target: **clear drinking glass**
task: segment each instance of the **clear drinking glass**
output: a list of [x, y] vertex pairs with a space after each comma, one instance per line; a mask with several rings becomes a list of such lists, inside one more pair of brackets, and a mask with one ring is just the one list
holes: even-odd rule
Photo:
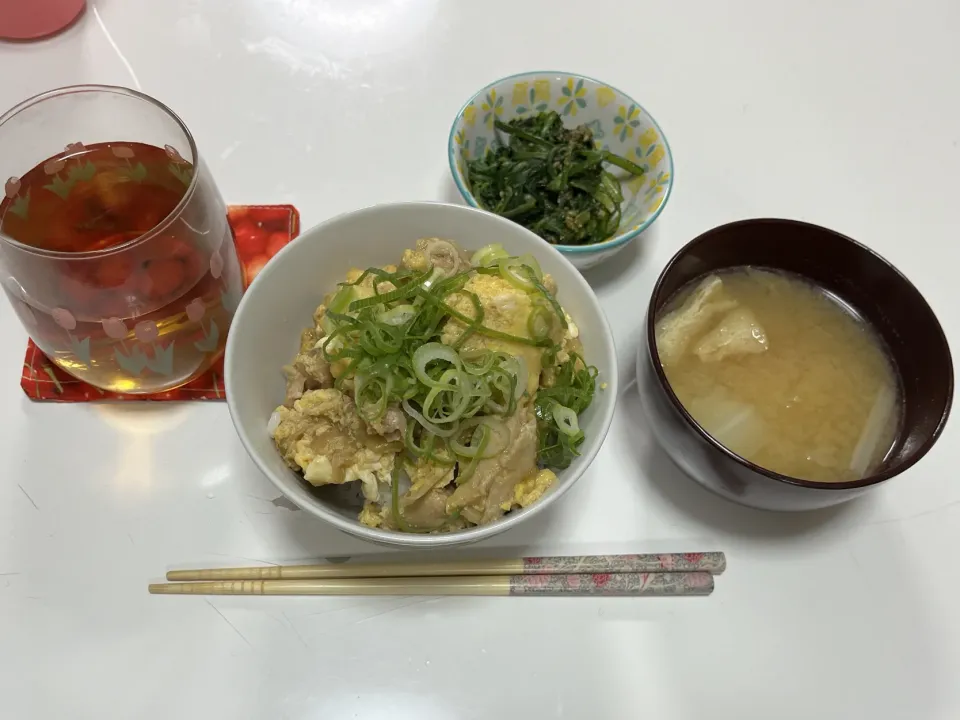
[[123, 393], [151, 393], [183, 385], [204, 371], [222, 354], [228, 330], [242, 291], [242, 276], [222, 198], [199, 154], [192, 136], [178, 116], [161, 103], [141, 93], [121, 87], [87, 85], [57, 89], [29, 99], [0, 116], [0, 178], [7, 177], [0, 207], [0, 283], [32, 340], [59, 368], [97, 387]]

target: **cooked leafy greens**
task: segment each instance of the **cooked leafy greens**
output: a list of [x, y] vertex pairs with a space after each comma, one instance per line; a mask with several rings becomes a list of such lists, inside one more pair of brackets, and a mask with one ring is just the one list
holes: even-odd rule
[[567, 361], [558, 366], [553, 384], [539, 389], [535, 398], [535, 413], [537, 418], [539, 443], [538, 460], [544, 466], [554, 468], [567, 468], [578, 453], [585, 436], [578, 423], [578, 415], [588, 408], [593, 399], [597, 374], [597, 368], [587, 365], [579, 355], [571, 354]]
[[481, 207], [523, 225], [551, 243], [559, 245], [587, 245], [602, 242], [615, 234], [620, 222], [623, 197], [618, 180], [604, 166], [604, 162], [614, 165], [633, 175], [643, 175], [644, 169], [625, 158], [596, 148], [590, 128], [584, 125], [571, 129], [565, 128], [559, 115], [552, 110], [529, 117], [515, 119], [506, 124], [496, 119], [495, 128], [509, 136], [509, 141], [482, 157], [474, 158], [467, 165], [469, 187]]

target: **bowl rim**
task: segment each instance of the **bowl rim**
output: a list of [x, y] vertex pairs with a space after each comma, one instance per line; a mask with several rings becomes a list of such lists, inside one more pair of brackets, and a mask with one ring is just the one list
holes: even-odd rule
[[655, 222], [666, 206], [672, 194], [675, 175], [675, 165], [670, 144], [660, 125], [649, 111], [641, 104], [615, 86], [592, 77], [578, 73], [558, 70], [542, 70], [517, 73], [503, 77], [483, 87], [462, 104], [454, 118], [448, 137], [448, 163], [451, 175], [463, 199], [472, 207], [482, 210], [472, 193], [465, 185], [456, 167], [455, 137], [457, 124], [467, 107], [485, 92], [504, 82], [532, 75], [566, 75], [580, 78], [607, 87], [637, 106], [649, 119], [658, 132], [665, 147], [670, 166], [670, 177], [663, 200], [657, 210], [645, 221], [637, 227], [600, 243], [584, 246], [559, 245], [550, 244], [560, 252], [575, 255], [580, 255], [609, 250], [622, 246], [639, 235]]
[[[658, 277], [648, 302], [646, 317], [646, 350], [659, 384], [671, 404], [688, 426], [702, 439], [728, 458], [758, 474], [782, 483], [810, 489], [840, 491], [867, 487], [878, 484], [900, 474], [911, 467], [927, 454], [941, 435], [951, 412], [954, 393], [954, 375], [952, 357], [946, 335], [938, 318], [924, 296], [903, 273], [884, 257], [869, 247], [841, 233], [816, 224], [794, 219], [765, 217], [744, 219], [723, 224], [707, 230], [685, 244], [673, 255]], [[947, 385], [947, 401], [933, 433], [915, 452], [912, 458], [894, 468], [866, 476], [858, 480], [845, 482], [824, 482], [800, 479], [770, 470], [754, 463], [732, 451], [715, 439], [693, 418], [676, 395], [664, 372], [656, 346], [655, 302], [668, 275], [680, 260], [702, 243], [707, 242], [720, 231], [756, 224], [790, 225], [829, 234], [835, 239], [851, 244], [860, 251], [871, 255], [881, 262], [908, 287], [914, 290], [928, 308], [946, 353], [948, 370]]]
[[[348, 534], [377, 544], [411, 548], [448, 547], [476, 542], [509, 530], [542, 511], [571, 488], [594, 461], [605, 441], [613, 421], [619, 396], [619, 369], [613, 332], [599, 299], [593, 289], [569, 260], [553, 248], [547, 252], [556, 252], [560, 262], [568, 267], [570, 276], [581, 288], [598, 312], [603, 324], [599, 337], [610, 360], [613, 375], [603, 379], [609, 385], [604, 391], [611, 399], [608, 409], [599, 419], [598, 430], [594, 437], [600, 439], [590, 444], [580, 456], [586, 460], [582, 471], [569, 482], [556, 485], [553, 491], [527, 507], [516, 510], [492, 523], [454, 532], [417, 534], [371, 528], [328, 509], [318, 502], [306, 504], [291, 496], [253, 448], [253, 442], [244, 429], [235, 405], [238, 394], [230, 391], [234, 374], [233, 365], [237, 362], [232, 339], [236, 334], [228, 334], [224, 358], [224, 384], [231, 421], [245, 451], [260, 471], [283, 495], [294, 502], [303, 510]], [[313, 242], [316, 235], [331, 227], [360, 215], [389, 212], [399, 207], [421, 208], [434, 207], [452, 208], [455, 212], [490, 216], [498, 223], [506, 223], [542, 242], [537, 235], [507, 219], [481, 209], [453, 203], [432, 201], [403, 201], [381, 203], [338, 214], [311, 227], [281, 249], [275, 257], [288, 252], [299, 244]], [[234, 315], [233, 324], [242, 318], [255, 288], [280, 265], [268, 262], [244, 293]]]

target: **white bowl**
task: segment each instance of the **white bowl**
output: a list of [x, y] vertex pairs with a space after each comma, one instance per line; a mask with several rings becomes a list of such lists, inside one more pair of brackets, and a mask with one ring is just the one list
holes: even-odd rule
[[601, 243], [581, 246], [561, 245], [554, 246], [579, 269], [587, 269], [611, 258], [640, 236], [658, 217], [666, 205], [672, 191], [674, 170], [672, 154], [666, 138], [657, 122], [637, 101], [609, 84], [580, 74], [554, 71], [541, 71], [516, 74], [493, 82], [476, 93], [461, 109], [454, 121], [448, 137], [448, 158], [451, 174], [464, 200], [474, 207], [480, 206], [471, 191], [466, 173], [466, 163], [477, 156], [491, 152], [502, 140], [502, 134], [494, 129], [494, 118], [506, 122], [552, 109], [560, 114], [566, 127], [587, 124], [593, 132], [597, 146], [627, 158], [642, 167], [646, 173], [640, 177], [627, 177], [614, 167], [614, 174], [621, 175], [621, 187], [624, 197], [621, 222], [614, 236]]
[[[598, 452], [612, 421], [618, 390], [616, 354], [610, 328], [593, 290], [569, 261], [533, 233], [503, 218], [469, 207], [436, 203], [400, 203], [375, 206], [341, 215], [312, 228], [281, 250], [261, 271], [243, 297], [233, 321], [226, 348], [225, 383], [230, 414], [243, 445], [260, 469], [284, 495], [304, 510], [354, 536], [382, 544], [413, 547], [442, 547], [478, 541], [514, 527], [556, 501], [584, 472]], [[499, 241], [511, 255], [533, 254], [558, 283], [558, 299], [580, 328], [585, 360], [599, 369], [599, 383], [607, 383], [606, 389], [598, 388], [592, 405], [579, 421], [586, 435], [580, 454], [568, 468], [558, 472], [558, 482], [538, 501], [525, 509], [513, 511], [492, 524], [444, 534], [409, 534], [367, 527], [356, 520], [358, 508], [337, 500], [335, 493], [318, 492], [284, 464], [267, 430], [268, 419], [284, 398], [285, 383], [280, 369], [296, 354], [301, 330], [311, 324], [314, 310], [352, 267], [363, 268], [397, 262], [405, 248], [412, 247], [421, 236], [452, 239], [468, 250]]]

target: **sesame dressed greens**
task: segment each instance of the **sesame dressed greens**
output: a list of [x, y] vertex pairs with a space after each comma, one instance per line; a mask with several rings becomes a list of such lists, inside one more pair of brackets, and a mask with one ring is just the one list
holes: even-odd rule
[[559, 115], [552, 110], [529, 117], [514, 119], [507, 123], [495, 119], [495, 128], [509, 137], [508, 141], [482, 157], [473, 158], [467, 165], [468, 185], [481, 207], [523, 225], [551, 243], [559, 245], [588, 245], [602, 242], [615, 234], [620, 224], [623, 197], [618, 179], [603, 166], [606, 162], [638, 177], [644, 173], [644, 169], [627, 159], [596, 147], [591, 129], [585, 125], [570, 129], [565, 128]]

